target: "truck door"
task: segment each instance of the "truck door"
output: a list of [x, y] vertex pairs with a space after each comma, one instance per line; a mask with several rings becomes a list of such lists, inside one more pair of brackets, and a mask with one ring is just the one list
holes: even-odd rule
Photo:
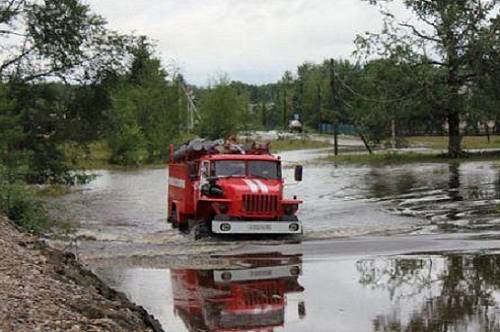
[[204, 185], [208, 185], [208, 181], [207, 178], [209, 177], [210, 171], [210, 165], [209, 161], [204, 161], [201, 163], [200, 170], [200, 175], [199, 188], [200, 192], [202, 192], [202, 188]]

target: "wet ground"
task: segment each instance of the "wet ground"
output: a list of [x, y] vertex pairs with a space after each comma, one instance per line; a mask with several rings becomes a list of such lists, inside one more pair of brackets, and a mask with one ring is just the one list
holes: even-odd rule
[[[472, 162], [457, 164], [417, 164], [383, 167], [318, 165], [310, 161], [323, 151], [286, 152], [282, 158], [289, 163], [305, 162], [304, 183], [287, 186], [287, 196], [296, 195], [306, 201], [299, 214], [306, 230], [302, 241], [277, 239], [212, 239], [196, 241], [171, 229], [165, 221], [166, 171], [162, 169], [131, 172], [99, 172], [97, 180], [58, 200], [59, 215], [67, 215], [79, 222], [79, 240], [72, 249], [103, 278], [160, 319], [167, 331], [261, 331], [500, 331], [499, 317], [500, 257], [497, 251], [500, 247], [500, 162]], [[287, 168], [283, 174], [291, 179], [293, 169]]]

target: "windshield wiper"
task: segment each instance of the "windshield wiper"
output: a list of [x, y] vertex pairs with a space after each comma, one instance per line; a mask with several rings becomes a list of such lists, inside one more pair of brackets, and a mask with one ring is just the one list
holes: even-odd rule
[[221, 176], [218, 178], [222, 178], [239, 177], [243, 177], [246, 175], [242, 174], [238, 174], [242, 171], [239, 170], [237, 171], [236, 171], [228, 175]]
[[266, 180], [271, 180], [274, 178], [267, 177], [260, 175], [252, 175], [254, 174], [250, 175], [250, 177], [261, 179]]

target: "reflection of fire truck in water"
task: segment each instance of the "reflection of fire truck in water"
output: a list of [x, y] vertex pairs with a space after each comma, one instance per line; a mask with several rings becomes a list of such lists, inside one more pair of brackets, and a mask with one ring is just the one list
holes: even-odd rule
[[[286, 303], [285, 294], [295, 292], [301, 292], [305, 290], [298, 284], [298, 278], [301, 273], [301, 255], [285, 255], [273, 254], [246, 255], [240, 258], [232, 256], [246, 269], [218, 270], [203, 270], [177, 269], [171, 270], [172, 285], [174, 300], [174, 312], [183, 320], [189, 331], [272, 331], [277, 327], [283, 327], [285, 323], [285, 307]], [[305, 314], [305, 306], [301, 301], [298, 305], [298, 315], [301, 319]]]

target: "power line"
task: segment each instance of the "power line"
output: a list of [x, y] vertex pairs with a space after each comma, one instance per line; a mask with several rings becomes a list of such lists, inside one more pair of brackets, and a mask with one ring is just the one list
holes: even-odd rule
[[[423, 88], [422, 88], [418, 90], [414, 93], [410, 95], [404, 97], [392, 99], [377, 99], [368, 97], [356, 91], [343, 80], [340, 77], [333, 67], [333, 72], [335, 77], [341, 84], [341, 85], [354, 95], [355, 95], [366, 101], [381, 103], [392, 103], [406, 100], [410, 99], [414, 97], [424, 90]], [[341, 99], [343, 102], [343, 98], [338, 98]]]

